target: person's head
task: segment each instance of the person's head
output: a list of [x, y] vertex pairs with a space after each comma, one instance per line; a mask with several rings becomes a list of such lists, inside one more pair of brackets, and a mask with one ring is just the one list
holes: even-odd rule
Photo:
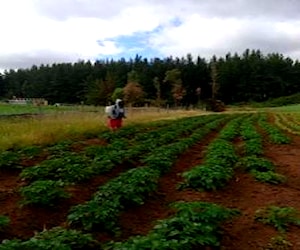
[[118, 106], [119, 108], [123, 108], [124, 106], [124, 102], [120, 99], [116, 99], [116, 102], [115, 102]]

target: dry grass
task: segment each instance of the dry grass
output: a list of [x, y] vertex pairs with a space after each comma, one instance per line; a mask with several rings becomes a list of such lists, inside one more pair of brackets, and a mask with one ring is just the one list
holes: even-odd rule
[[211, 114], [208, 112], [196, 110], [171, 110], [152, 108], [137, 108], [135, 109], [128, 109], [127, 112], [127, 119], [124, 120], [124, 124], [134, 124], [148, 122], [160, 120], [165, 119], [178, 119], [180, 118], [194, 116], [206, 114]]
[[[74, 139], [80, 139], [88, 136], [95, 137], [100, 133], [108, 129], [107, 126], [107, 119], [103, 112], [67, 112], [62, 114], [40, 116], [28, 118], [24, 118], [2, 119], [0, 122], [0, 135], [1, 139], [0, 144], [0, 150], [6, 150], [12, 148], [17, 148], [32, 145], [40, 145], [51, 144], [61, 140]], [[127, 115], [127, 119], [124, 120], [124, 126], [131, 124], [136, 124], [159, 120], [162, 119], [177, 119], [183, 117], [199, 115], [207, 112], [178, 110], [178, 111], [150, 109], [129, 109]]]

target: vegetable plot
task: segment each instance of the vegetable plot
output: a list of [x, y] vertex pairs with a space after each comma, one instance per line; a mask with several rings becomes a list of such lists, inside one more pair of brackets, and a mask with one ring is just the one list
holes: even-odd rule
[[[2, 221], [1, 231], [4, 232], [0, 249], [160, 249], [193, 249], [199, 247], [229, 247], [225, 236], [231, 234], [230, 227], [224, 231], [224, 225], [244, 217], [244, 207], [236, 203], [230, 203], [232, 199], [225, 200], [227, 187], [245, 185], [237, 182], [241, 177], [255, 185], [278, 186], [289, 181], [286, 176], [277, 172], [278, 164], [265, 156], [266, 146], [274, 144], [288, 146], [292, 139], [270, 120], [268, 114], [219, 114], [180, 119], [176, 121], [160, 122], [126, 127], [115, 133], [104, 132], [98, 136], [99, 144], [88, 144], [70, 141], [34, 150], [6, 151], [1, 154], [2, 174], [14, 176], [16, 183], [21, 182], [14, 190], [12, 195], [15, 205], [11, 210], [5, 210], [7, 199], [0, 210]], [[144, 209], [145, 214], [152, 214], [156, 211], [147, 212], [147, 205], [157, 202], [157, 209], [164, 215], [159, 220], [153, 219], [151, 230], [140, 235], [125, 233], [121, 222], [124, 214]], [[45, 220], [37, 226], [30, 229], [23, 235], [14, 233], [13, 227], [19, 227], [18, 222], [23, 220], [34, 210], [38, 216], [43, 213], [54, 219], [51, 224]], [[161, 187], [168, 176], [176, 177], [174, 189], [168, 193]], [[178, 165], [185, 154], [190, 155], [184, 168], [180, 169]], [[247, 214], [247, 220], [251, 217], [254, 224], [256, 220], [254, 212], [259, 208], [254, 206], [252, 215]], [[35, 159], [40, 153], [45, 154], [45, 158], [35, 163]], [[23, 164], [24, 159], [31, 160], [33, 165]], [[214, 199], [214, 194], [221, 192], [218, 199]], [[137, 213], [137, 220], [144, 214]], [[178, 193], [170, 198], [171, 192]], [[83, 197], [80, 193], [86, 192]]]

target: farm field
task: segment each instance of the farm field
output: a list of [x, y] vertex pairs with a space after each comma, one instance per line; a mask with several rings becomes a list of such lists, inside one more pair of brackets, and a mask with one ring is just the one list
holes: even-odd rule
[[39, 146], [33, 145], [3, 150], [0, 155], [0, 241], [0, 250], [11, 249], [194, 249], [248, 250], [253, 249], [300, 249], [300, 147], [300, 115], [294, 113], [271, 111], [269, 112], [212, 114], [179, 118], [175, 120], [161, 120], [127, 125], [116, 133], [103, 130], [96, 136], [90, 135], [86, 138], [62, 140], [53, 144]]

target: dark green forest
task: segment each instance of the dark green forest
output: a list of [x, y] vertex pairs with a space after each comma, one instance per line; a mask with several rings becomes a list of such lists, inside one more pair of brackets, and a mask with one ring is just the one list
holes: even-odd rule
[[141, 105], [148, 103], [155, 105], [177, 105], [184, 106], [195, 105], [201, 101], [211, 98], [222, 100], [226, 104], [231, 104], [253, 102], [264, 102], [274, 98], [291, 95], [300, 92], [300, 63], [277, 53], [264, 55], [258, 50], [252, 50], [246, 49], [242, 55], [228, 53], [225, 57], [213, 57], [209, 60], [200, 57], [194, 58], [189, 54], [182, 58], [172, 57], [147, 59], [137, 55], [134, 59], [107, 60], [98, 60], [92, 63], [88, 61], [79, 61], [75, 63], [60, 63], [49, 65], [35, 65], [28, 69], [8, 70], [0, 75], [0, 99], [5, 100], [15, 97], [20, 98], [46, 98], [50, 104], [56, 103], [106, 105], [115, 97], [124, 97], [125, 101], [134, 105]]

